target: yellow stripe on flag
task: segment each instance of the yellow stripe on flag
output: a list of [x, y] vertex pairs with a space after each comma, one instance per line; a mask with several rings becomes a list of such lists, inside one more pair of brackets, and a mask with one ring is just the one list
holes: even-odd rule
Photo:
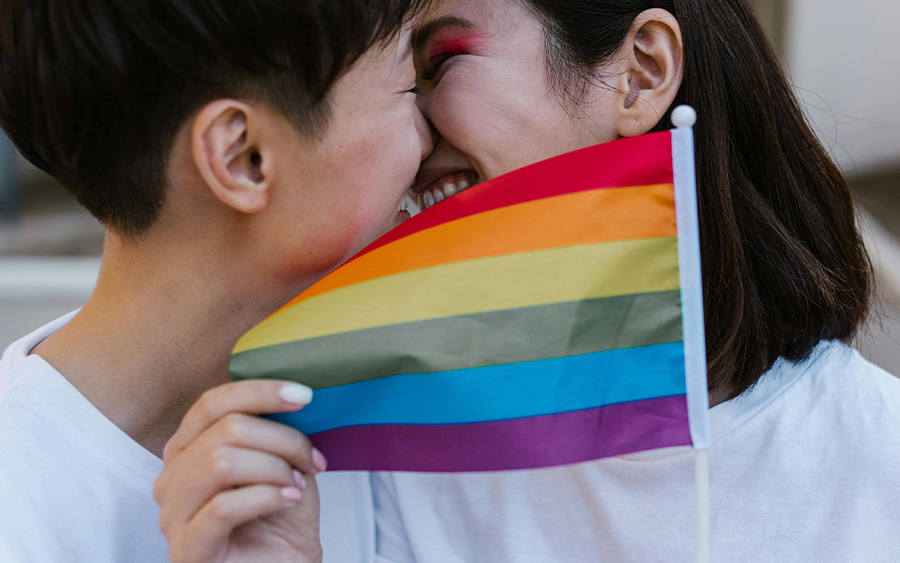
[[620, 295], [679, 289], [677, 242], [675, 236], [578, 246], [501, 256], [442, 265], [372, 280], [320, 295], [299, 303], [272, 316], [246, 334], [235, 347], [234, 353], [305, 339], [382, 326], [454, 316]]
[[672, 183], [660, 185], [591, 190], [536, 200], [471, 215], [418, 232], [359, 257], [326, 277], [291, 302], [288, 306], [326, 292], [374, 278], [453, 262], [569, 246], [676, 235], [675, 207]]

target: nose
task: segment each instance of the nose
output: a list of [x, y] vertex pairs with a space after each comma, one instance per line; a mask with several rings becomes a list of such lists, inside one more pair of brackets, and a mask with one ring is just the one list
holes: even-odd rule
[[434, 139], [434, 129], [421, 112], [418, 112], [417, 123], [417, 132], [419, 136], [421, 148], [421, 160], [424, 161], [430, 156], [434, 149], [435, 142]]

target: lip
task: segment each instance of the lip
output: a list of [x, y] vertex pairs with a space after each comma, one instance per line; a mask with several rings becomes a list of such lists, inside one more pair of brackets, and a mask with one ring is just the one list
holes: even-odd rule
[[395, 227], [410, 219], [411, 215], [409, 211], [401, 211], [396, 214], [394, 221], [394, 227]]

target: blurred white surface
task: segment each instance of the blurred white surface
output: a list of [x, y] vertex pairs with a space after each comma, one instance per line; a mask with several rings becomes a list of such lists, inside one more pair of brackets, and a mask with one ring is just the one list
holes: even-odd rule
[[882, 301], [877, 306], [868, 324], [859, 334], [853, 344], [869, 360], [895, 375], [900, 376], [900, 310]]
[[900, 243], [876, 220], [864, 210], [860, 209], [860, 228], [875, 271], [875, 281], [878, 298], [878, 302], [868, 325], [857, 338], [855, 344], [866, 357], [896, 375], [900, 376]]
[[100, 265], [100, 257], [0, 257], [0, 349], [5, 349], [11, 342], [54, 319], [81, 306], [88, 298], [95, 284]]
[[860, 228], [871, 260], [875, 271], [877, 288], [882, 299], [896, 310], [900, 310], [900, 242], [891, 236], [885, 227], [864, 210], [860, 208]]
[[97, 280], [100, 264], [100, 257], [66, 257], [62, 258], [40, 257], [13, 257], [0, 258], [0, 302], [18, 302], [32, 300], [41, 300], [50, 297], [58, 299], [82, 301], [90, 294]]
[[788, 4], [784, 43], [785, 57], [791, 77], [822, 139], [846, 173], [900, 165], [900, 113], [897, 100], [900, 93], [900, 73], [896, 70], [900, 59], [900, 36], [897, 26], [900, 21], [900, 2], [893, 0], [791, 0]]

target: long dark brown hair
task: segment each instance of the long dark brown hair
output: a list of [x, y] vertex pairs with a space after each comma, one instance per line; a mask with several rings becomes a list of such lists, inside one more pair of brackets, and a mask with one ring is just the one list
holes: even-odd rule
[[[673, 14], [681, 26], [685, 50], [683, 84], [672, 107], [688, 103], [697, 109], [700, 118], [695, 129], [709, 384], [710, 390], [730, 399], [749, 389], [779, 356], [796, 362], [806, 359], [821, 340], [850, 341], [868, 314], [872, 291], [871, 267], [856, 225], [853, 202], [845, 179], [812, 132], [753, 10], [746, 0], [524, 0], [547, 28], [548, 68], [555, 89], [577, 92], [585, 80], [595, 80], [594, 71], [620, 48], [634, 19], [645, 10], [659, 7]], [[670, 116], [667, 112], [655, 130], [668, 129]]]

